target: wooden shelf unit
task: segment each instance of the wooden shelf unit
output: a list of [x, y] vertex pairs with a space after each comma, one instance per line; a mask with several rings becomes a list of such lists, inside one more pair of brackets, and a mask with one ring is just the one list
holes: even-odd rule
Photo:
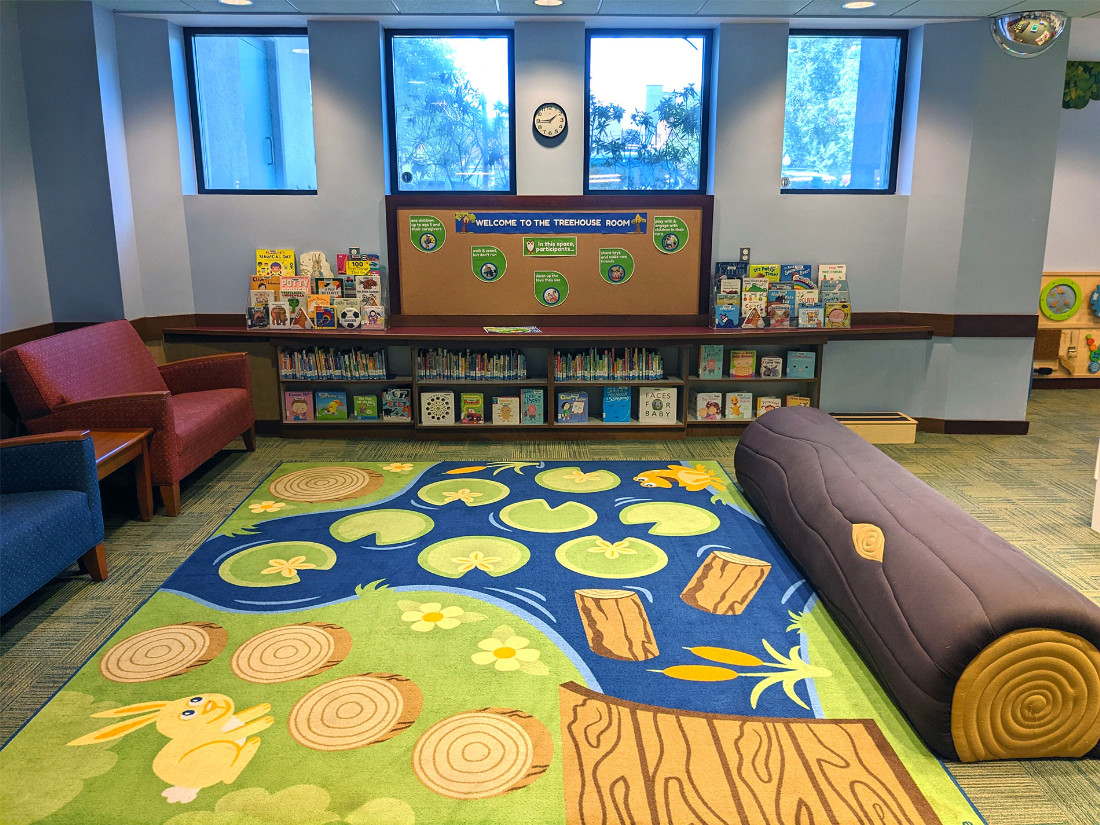
[[[346, 390], [350, 409], [353, 395], [374, 391], [381, 407], [381, 390], [388, 387], [409, 389], [413, 421], [369, 420], [282, 422], [280, 431], [289, 436], [397, 436], [466, 440], [603, 438], [676, 439], [691, 436], [737, 435], [749, 421], [697, 421], [687, 407], [691, 391], [752, 391], [754, 396], [796, 394], [808, 396], [818, 406], [825, 345], [830, 341], [924, 339], [933, 337], [930, 325], [866, 325], [846, 329], [716, 330], [703, 326], [541, 327], [541, 334], [490, 334], [477, 327], [399, 327], [381, 331], [341, 330], [277, 331], [222, 327], [197, 327], [165, 329], [165, 341], [267, 341], [275, 348], [335, 347], [386, 351], [387, 366], [396, 377], [383, 379], [316, 378], [305, 379], [277, 377], [280, 412], [285, 390]], [[644, 348], [661, 351], [665, 374], [663, 379], [557, 379], [553, 370], [555, 350], [581, 350], [589, 348]], [[416, 369], [418, 349], [439, 348], [493, 352], [516, 349], [525, 352], [528, 369], [527, 379], [421, 379]], [[780, 355], [786, 360], [786, 351], [812, 351], [817, 355], [813, 378], [731, 378], [728, 353], [735, 349], [755, 349], [760, 355]], [[420, 423], [420, 391], [452, 390], [458, 418], [461, 392], [483, 392], [486, 423], [444, 425]], [[544, 390], [544, 422], [540, 424], [495, 424], [490, 422], [492, 396], [516, 396], [525, 388]], [[649, 386], [677, 389], [676, 422], [664, 424], [638, 422], [638, 388]], [[559, 424], [555, 419], [557, 391], [579, 391], [589, 389], [589, 422]], [[603, 423], [602, 398], [604, 386], [631, 387], [631, 423]], [[697, 373], [701, 345], [723, 345], [723, 377], [701, 379]], [[278, 374], [278, 357], [273, 359]]]

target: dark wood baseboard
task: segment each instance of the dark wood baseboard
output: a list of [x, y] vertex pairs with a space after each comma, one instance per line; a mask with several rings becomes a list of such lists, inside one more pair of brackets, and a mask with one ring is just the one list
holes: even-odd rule
[[1038, 330], [1038, 315], [981, 315], [901, 312], [852, 312], [852, 324], [907, 324], [932, 326], [934, 337], [1035, 338]]
[[1032, 381], [1032, 390], [1049, 389], [1100, 389], [1100, 373], [1095, 377], [1067, 377], [1063, 376], [1045, 377], [1035, 376]]
[[949, 420], [939, 418], [917, 417], [918, 431], [938, 434], [979, 435], [1026, 435], [1029, 429], [1029, 424], [1028, 420], [1018, 421]]

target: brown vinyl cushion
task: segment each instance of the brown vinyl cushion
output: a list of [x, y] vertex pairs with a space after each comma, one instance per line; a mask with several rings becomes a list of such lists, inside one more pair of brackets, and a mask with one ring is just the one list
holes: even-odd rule
[[[747, 498], [807, 576], [853, 644], [931, 749], [946, 758], [960, 757], [952, 731], [952, 701], [966, 705], [969, 697], [955, 697], [956, 684], [969, 664], [990, 645], [1013, 631], [1044, 629], [1081, 638], [1085, 648], [1100, 648], [1100, 608], [1055, 575], [1043, 568], [867, 442], [816, 408], [783, 408], [768, 413], [747, 427], [734, 453], [737, 479]], [[1093, 684], [1087, 693], [1071, 700], [1085, 707], [1077, 721], [1097, 733], [1083, 750], [1079, 741], [1073, 754], [1053, 752], [1045, 755], [1078, 755], [1094, 747], [1100, 735], [1100, 686]], [[964, 758], [993, 758], [1018, 752], [995, 745], [963, 754]], [[1035, 702], [1046, 701], [1029, 694], [1015, 699], [1029, 713], [1048, 713]], [[1100, 666], [1100, 657], [1084, 656], [1085, 668]], [[1095, 671], [1084, 680], [1096, 682]]]

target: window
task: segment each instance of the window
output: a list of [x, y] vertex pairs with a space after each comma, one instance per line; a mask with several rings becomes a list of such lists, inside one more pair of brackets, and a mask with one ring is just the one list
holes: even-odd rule
[[585, 193], [606, 192], [671, 191], [702, 194], [706, 189], [710, 33], [695, 32], [655, 35], [632, 33], [589, 32], [587, 62], [588, 67]]
[[188, 30], [187, 56], [192, 107], [192, 122], [200, 193], [263, 193], [316, 194], [317, 183], [307, 33], [296, 30], [214, 31]]
[[387, 62], [390, 69], [390, 136], [391, 192], [400, 193], [431, 191], [452, 191], [514, 193], [514, 126], [511, 112], [514, 88], [511, 32], [394, 32], [386, 34]]
[[781, 165], [781, 192], [832, 192], [893, 194], [896, 186], [898, 149], [906, 41], [906, 33], [825, 32], [796, 32], [789, 36], [783, 153]]

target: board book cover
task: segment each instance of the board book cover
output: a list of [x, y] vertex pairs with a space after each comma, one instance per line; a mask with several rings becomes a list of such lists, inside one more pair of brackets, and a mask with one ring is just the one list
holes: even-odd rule
[[382, 414], [383, 420], [398, 421], [411, 421], [411, 393], [410, 389], [390, 388], [383, 391], [382, 400]]
[[264, 304], [263, 306], [249, 306], [246, 311], [246, 327], [249, 329], [265, 329], [269, 327], [269, 308]]
[[715, 276], [724, 277], [742, 278], [748, 277], [749, 271], [749, 261], [716, 261], [714, 267]]
[[330, 306], [317, 306], [314, 310], [313, 320], [315, 328], [319, 329], [326, 328], [336, 328], [336, 316], [334, 307]]
[[557, 396], [557, 423], [584, 423], [588, 421], [588, 414], [587, 405], [588, 399], [587, 392], [578, 391], [574, 392], [559, 392]]
[[362, 314], [361, 326], [364, 328], [378, 329], [382, 329], [386, 328], [386, 317], [384, 309], [380, 307], [364, 307]]
[[502, 425], [513, 425], [520, 422], [520, 398], [516, 396], [493, 397], [491, 411], [493, 424]]
[[810, 407], [811, 405], [810, 398], [804, 396], [794, 395], [787, 395], [785, 398], [786, 406], [790, 407], [795, 406], [799, 406]]
[[289, 329], [291, 326], [291, 314], [290, 305], [286, 302], [275, 301], [268, 308], [270, 327], [274, 329]]
[[276, 293], [274, 289], [251, 289], [249, 292], [249, 306], [269, 306], [276, 301]]
[[378, 400], [376, 395], [371, 394], [353, 396], [353, 414], [355, 420], [366, 421], [377, 420], [378, 416]]
[[816, 357], [816, 353], [812, 351], [789, 351], [787, 354], [787, 373], [788, 377], [797, 378], [813, 378], [815, 374]]
[[346, 420], [348, 415], [346, 391], [340, 390], [319, 390], [314, 392], [315, 400], [315, 417], [317, 421], [328, 420]]
[[484, 397], [482, 393], [462, 393], [460, 397], [460, 421], [464, 424], [480, 424], [484, 423]]
[[846, 302], [828, 302], [824, 304], [824, 327], [829, 328], [850, 328], [851, 322], [851, 311], [850, 304]]
[[255, 254], [256, 267], [255, 274], [262, 277], [271, 276], [271, 277], [292, 276], [296, 275], [295, 255], [293, 249], [256, 249]]
[[740, 323], [740, 307], [732, 305], [728, 306], [720, 306], [715, 306], [714, 323], [715, 328], [724, 329], [731, 329], [738, 328]]
[[723, 378], [723, 345], [701, 345], [700, 352], [698, 374], [700, 378], [713, 379]]
[[631, 391], [629, 386], [605, 386], [603, 390], [603, 423], [630, 423], [631, 403]]
[[731, 377], [744, 378], [755, 377], [756, 373], [756, 364], [757, 354], [755, 350], [732, 350], [730, 354], [730, 373]]
[[824, 324], [824, 312], [822, 304], [807, 304], [799, 307], [798, 314], [798, 326], [801, 328], [821, 328]]
[[722, 420], [723, 406], [722, 392], [694, 392], [691, 407], [696, 420], [704, 421], [715, 421]]
[[644, 424], [651, 423], [676, 423], [677, 388], [653, 387], [640, 387], [639, 392], [639, 421]]
[[724, 418], [727, 420], [752, 420], [752, 411], [753, 397], [751, 392], [730, 392], [725, 394], [725, 407]]
[[774, 396], [761, 396], [756, 399], [756, 417], [758, 418], [765, 413], [781, 407], [781, 399]]
[[813, 279], [812, 270], [812, 265], [808, 264], [780, 264], [780, 283], [789, 283], [797, 289], [808, 289], [813, 288], [815, 284]]
[[821, 282], [836, 280], [846, 280], [846, 264], [820, 264], [818, 268], [819, 278]]
[[763, 356], [760, 360], [760, 378], [781, 378], [782, 374], [783, 358], [776, 356]]
[[780, 264], [749, 264], [749, 279], [765, 279], [769, 281], [778, 281], [780, 278]]
[[323, 294], [338, 298], [344, 296], [342, 279], [316, 278], [314, 290], [315, 294]]
[[521, 390], [521, 424], [544, 424], [544, 389], [529, 388]]
[[314, 404], [313, 393], [308, 391], [285, 391], [284, 396], [284, 421], [293, 422], [310, 421], [314, 420]]
[[352, 329], [360, 327], [362, 314], [361, 305], [358, 298], [341, 298], [334, 298], [333, 306], [336, 317], [337, 325], [341, 328], [348, 329]]

